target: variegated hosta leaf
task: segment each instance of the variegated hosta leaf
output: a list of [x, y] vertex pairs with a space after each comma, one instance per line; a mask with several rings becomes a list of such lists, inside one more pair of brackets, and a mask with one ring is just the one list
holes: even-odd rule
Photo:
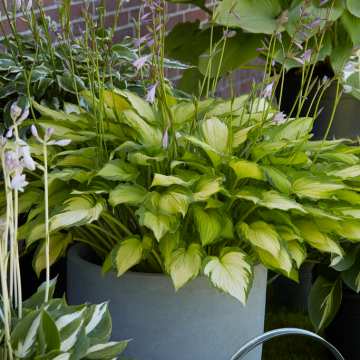
[[71, 353], [58, 350], [54, 350], [44, 355], [35, 357], [34, 360], [69, 360], [71, 355]]
[[[72, 243], [72, 235], [70, 232], [67, 234], [63, 234], [59, 233], [50, 236], [49, 246], [50, 250], [49, 255], [49, 261], [50, 266], [60, 259], [60, 257], [65, 256], [68, 245]], [[33, 263], [33, 267], [38, 276], [39, 277], [42, 270], [46, 268], [46, 251], [45, 238], [40, 244], [37, 249], [34, 255]]]
[[345, 169], [339, 170], [335, 170], [328, 173], [328, 175], [330, 175], [338, 177], [344, 180], [350, 179], [350, 180], [360, 176], [360, 165], [354, 165], [356, 166], [348, 167], [343, 168]]
[[293, 222], [300, 231], [302, 238], [315, 248], [321, 251], [326, 252], [335, 253], [342, 257], [342, 251], [336, 239], [330, 238], [327, 234], [323, 234], [318, 230], [317, 226], [313, 222], [306, 220], [301, 220]]
[[267, 179], [270, 183], [273, 186], [281, 192], [290, 195], [291, 183], [288, 177], [283, 173], [279, 170], [272, 166], [261, 165], [261, 169], [265, 174]]
[[236, 148], [245, 142], [251, 133], [255, 131], [255, 130], [259, 128], [260, 124], [258, 124], [256, 125], [250, 126], [234, 132], [233, 137], [233, 146], [234, 150]]
[[167, 176], [160, 174], [155, 174], [151, 187], [160, 185], [161, 186], [168, 186], [176, 184], [179, 185], [185, 186], [189, 186], [193, 184], [197, 179], [192, 179], [194, 180], [187, 181], [180, 176], [174, 175], [176, 176]]
[[291, 253], [292, 260], [293, 259], [296, 263], [299, 269], [301, 265], [305, 260], [307, 256], [307, 252], [305, 244], [300, 242], [296, 240], [290, 240], [292, 241], [287, 241], [287, 245]]
[[[279, 210], [262, 210], [259, 214], [266, 222], [271, 223], [286, 225], [292, 228], [293, 232], [297, 235], [300, 236], [300, 232], [298, 228], [294, 225], [292, 217], [287, 213]], [[276, 228], [278, 228], [278, 225], [276, 225]]]
[[105, 199], [101, 198], [95, 204], [95, 200], [91, 197], [86, 195], [79, 196], [73, 197], [66, 201], [64, 206], [59, 207], [61, 212], [53, 216], [50, 220], [50, 232], [60, 228], [67, 228], [75, 226], [80, 226], [97, 220], [103, 211], [106, 210], [106, 203]]
[[[36, 293], [31, 296], [30, 298], [23, 302], [23, 309], [35, 310], [41, 307], [45, 301], [46, 283], [43, 283], [38, 289]], [[50, 280], [49, 297], [50, 301], [51, 300], [54, 293], [55, 288], [57, 279], [57, 277], [55, 278]]]
[[265, 180], [266, 178], [259, 165], [253, 162], [242, 159], [235, 159], [230, 162], [230, 166], [234, 171], [237, 177], [237, 181], [244, 178], [251, 178], [261, 180]]
[[343, 201], [332, 204], [329, 209], [339, 214], [339, 212], [348, 218], [351, 217], [356, 219], [360, 219], [360, 205], [350, 205], [347, 203]]
[[182, 237], [182, 234], [181, 227], [179, 227], [174, 234], [169, 232], [164, 235], [160, 240], [159, 247], [160, 252], [164, 262], [165, 266], [167, 266], [169, 262], [174, 249], [176, 249]]
[[96, 305], [92, 305], [86, 312], [85, 325], [85, 331], [86, 335], [90, 338], [94, 338], [98, 339], [102, 341], [108, 341], [110, 337], [111, 333], [112, 326], [110, 314], [108, 310], [108, 302], [104, 302], [104, 303]]
[[223, 210], [213, 208], [205, 209], [206, 205], [201, 203], [194, 203], [191, 208], [191, 212], [195, 227], [195, 229], [199, 232], [202, 245], [204, 246], [210, 244], [215, 240], [221, 236], [225, 232], [227, 222], [227, 218]]
[[311, 200], [328, 199], [332, 198], [336, 193], [337, 191], [342, 189], [345, 187], [343, 184], [332, 181], [324, 176], [312, 176], [310, 173], [303, 172], [296, 176], [292, 180], [292, 190], [301, 198], [310, 198]]
[[38, 332], [37, 352], [40, 354], [45, 354], [51, 351], [60, 349], [60, 337], [59, 332], [54, 321], [47, 311], [42, 311], [41, 318], [40, 326]]
[[234, 197], [251, 201], [255, 204], [261, 203], [264, 198], [263, 193], [259, 190], [253, 187], [247, 186], [248, 187], [243, 187], [235, 190], [235, 191], [232, 196], [234, 196]]
[[344, 219], [339, 222], [340, 227], [335, 229], [335, 231], [338, 235], [351, 241], [357, 242], [360, 241], [360, 221], [356, 219]]
[[197, 277], [199, 273], [201, 267], [202, 261], [205, 256], [205, 253], [200, 243], [195, 242], [191, 242], [188, 246], [185, 241], [181, 241], [177, 248], [172, 252], [168, 265], [165, 265], [165, 269], [167, 274], [171, 277], [176, 291], [190, 281]]
[[201, 120], [197, 125], [195, 132], [195, 136], [189, 135], [187, 136], [183, 135], [183, 137], [196, 146], [202, 147], [205, 151], [214, 153], [221, 156], [225, 156], [229, 154], [229, 135], [230, 137], [229, 125], [223, 121], [213, 116], [210, 118], [205, 120]]
[[360, 254], [357, 250], [355, 257], [353, 265], [346, 270], [342, 272], [342, 277], [346, 285], [359, 294], [360, 290]]
[[341, 218], [333, 214], [318, 207], [310, 205], [311, 204], [303, 204], [302, 206], [307, 213], [312, 215], [316, 217], [323, 217], [335, 220], [341, 220]]
[[342, 295], [342, 282], [340, 277], [334, 280], [329, 280], [321, 276], [319, 276], [312, 287], [310, 292], [308, 304], [309, 304], [309, 314], [312, 322], [317, 332], [323, 329], [328, 326], [333, 319], [337, 312], [341, 303]]
[[28, 314], [27, 316], [20, 320], [13, 330], [11, 334], [11, 342], [13, 351], [16, 357], [21, 358], [26, 358], [31, 356], [35, 350], [37, 333], [40, 324], [41, 318], [41, 310], [37, 310]]
[[149, 235], [145, 235], [143, 239], [138, 235], [134, 235], [125, 238], [119, 241], [115, 246], [112, 251], [112, 263], [114, 267], [118, 270], [118, 276], [120, 276], [132, 267], [137, 264], [142, 260], [146, 258], [147, 254], [151, 251], [154, 245], [153, 238]]
[[277, 209], [285, 211], [287, 211], [291, 209], [295, 209], [301, 211], [301, 212], [305, 212], [302, 207], [302, 206], [285, 194], [279, 192], [275, 190], [272, 190], [268, 191], [264, 191], [263, 194], [264, 199], [260, 202], [261, 205], [270, 209]]
[[163, 149], [159, 149], [155, 151], [151, 152], [151, 155], [149, 154], [150, 152], [146, 149], [144, 150], [135, 150], [128, 153], [128, 157], [127, 158], [129, 162], [135, 165], [151, 166], [151, 162], [150, 164], [147, 160], [162, 161], [166, 158], [167, 154], [165, 150]]
[[225, 180], [223, 176], [211, 175], [202, 175], [199, 180], [195, 183], [192, 189], [195, 201], [204, 201], [208, 199], [212, 195], [217, 193], [223, 189], [223, 186], [221, 186], [222, 182]]
[[298, 282], [298, 272], [292, 268], [292, 261], [291, 254], [288, 248], [284, 246], [282, 246], [277, 258], [267, 251], [264, 250], [259, 247], [255, 248], [254, 251], [257, 257], [267, 268], [286, 276], [295, 281]]
[[117, 342], [103, 342], [98, 339], [90, 339], [89, 347], [85, 355], [86, 360], [87, 359], [101, 360], [106, 359], [115, 358], [123, 351], [130, 340]]
[[316, 225], [320, 232], [325, 233], [331, 233], [335, 231], [335, 233], [338, 229], [342, 229], [341, 228], [339, 221], [327, 218], [321, 217], [314, 217], [314, 219], [313, 219]]
[[134, 185], [127, 183], [118, 185], [115, 189], [110, 191], [109, 196], [109, 202], [112, 207], [114, 207], [119, 204], [125, 203], [131, 205], [137, 205], [142, 203], [145, 201], [148, 190], [143, 187], [139, 185], [135, 184]]
[[83, 183], [76, 187], [71, 193], [76, 195], [79, 194], [107, 194], [113, 188], [112, 183], [106, 180], [102, 179], [94, 179], [89, 183]]
[[256, 221], [248, 225], [247, 223], [243, 222], [237, 225], [237, 231], [239, 236], [244, 239], [255, 247], [258, 247], [272, 254], [276, 258], [278, 258], [281, 247], [280, 242], [280, 238], [273, 226], [268, 224], [263, 221]]
[[81, 332], [85, 322], [86, 305], [81, 305], [79, 306], [70, 306], [56, 310], [51, 312], [52, 317], [60, 334], [61, 345], [60, 348], [61, 351], [68, 351], [74, 347], [81, 334]]
[[336, 197], [337, 199], [346, 201], [352, 205], [360, 205], [360, 194], [357, 193], [353, 191], [343, 190], [341, 190], [336, 193]]
[[245, 305], [249, 293], [252, 287], [254, 276], [254, 267], [251, 258], [238, 248], [232, 247], [222, 249], [220, 256], [209, 256], [205, 258], [201, 270], [202, 274], [208, 276], [210, 284], [221, 292], [222, 291], [228, 294], [234, 298], [240, 301]]
[[279, 141], [284, 139], [289, 140], [296, 140], [302, 138], [308, 134], [309, 130], [311, 130], [312, 118], [308, 117], [301, 118], [297, 118], [289, 121], [281, 125], [275, 126], [268, 130], [265, 134], [265, 140]]
[[144, 204], [151, 211], [156, 214], [160, 213], [171, 216], [174, 216], [180, 213], [185, 217], [190, 203], [194, 201], [193, 195], [191, 190], [182, 186], [176, 185], [172, 185], [164, 192], [160, 194], [157, 192], [153, 192], [149, 195]]
[[167, 232], [174, 233], [179, 226], [180, 222], [178, 216], [168, 216], [161, 213], [157, 215], [147, 210], [145, 206], [141, 206], [136, 212], [137, 215], [139, 215], [139, 222], [141, 226], [145, 226], [153, 231], [156, 239], [159, 241]]
[[110, 160], [102, 169], [98, 171], [97, 175], [109, 180], [120, 181], [128, 181], [136, 179], [140, 174], [140, 172], [137, 167], [129, 163], [128, 163], [121, 159], [116, 159], [114, 160]]

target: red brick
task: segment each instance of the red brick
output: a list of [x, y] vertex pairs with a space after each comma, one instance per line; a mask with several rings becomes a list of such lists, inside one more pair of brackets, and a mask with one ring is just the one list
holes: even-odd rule
[[250, 81], [247, 81], [243, 83], [241, 83], [241, 94], [250, 93], [252, 90], [252, 80], [248, 80]]
[[185, 15], [185, 21], [195, 22], [198, 18], [201, 21], [206, 20], [207, 17], [206, 12], [200, 9], [195, 11], [187, 12]]
[[174, 16], [170, 15], [170, 20], [166, 27], [166, 29], [167, 31], [172, 29], [174, 26], [180, 22], [184, 21], [183, 16], [183, 14], [179, 14]]
[[175, 13], [175, 15], [178, 11], [178, 4], [176, 3], [167, 3], [167, 14], [171, 14]]

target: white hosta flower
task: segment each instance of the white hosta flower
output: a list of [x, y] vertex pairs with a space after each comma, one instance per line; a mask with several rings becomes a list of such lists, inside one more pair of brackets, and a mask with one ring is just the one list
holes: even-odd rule
[[343, 85], [344, 93], [349, 93], [354, 90], [353, 89], [351, 86], [347, 85]]
[[21, 165], [31, 171], [34, 171], [36, 166], [36, 164], [32, 158], [30, 154], [30, 148], [27, 144], [27, 146], [20, 147], [22, 152], [22, 156]]
[[54, 144], [60, 146], [64, 147], [65, 146], [69, 145], [71, 142], [71, 140], [67, 139], [63, 139], [65, 140], [60, 140], [55, 142]]
[[14, 189], [24, 192], [24, 187], [28, 185], [29, 183], [25, 180], [26, 176], [27, 175], [23, 174], [21, 175], [17, 175], [12, 178], [11, 183], [11, 189], [15, 190]]
[[19, 165], [19, 161], [14, 151], [10, 150], [9, 150], [5, 152], [5, 164], [7, 172], [10, 174], [15, 171], [15, 170]]

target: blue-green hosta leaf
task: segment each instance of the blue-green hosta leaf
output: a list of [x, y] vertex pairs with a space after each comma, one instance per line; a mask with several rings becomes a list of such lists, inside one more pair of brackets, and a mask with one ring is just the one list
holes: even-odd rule
[[337, 312], [341, 303], [342, 295], [342, 282], [340, 277], [335, 280], [328, 280], [321, 276], [319, 276], [312, 287], [310, 293], [308, 302], [309, 308], [309, 314], [312, 322], [317, 332], [323, 329], [328, 326], [333, 319]]
[[[259, 33], [272, 34], [277, 25], [276, 19], [282, 11], [279, 0], [257, 0], [256, 3], [251, 0], [243, 0], [240, 2], [235, 3], [235, 7], [234, 11], [238, 14], [240, 14], [241, 20], [239, 21], [234, 15], [230, 15], [230, 21], [229, 23], [230, 27], [240, 27], [252, 33]], [[216, 10], [216, 13], [220, 13], [218, 20], [219, 24], [226, 26], [228, 22], [229, 12], [234, 3], [229, 0], [225, 0], [220, 3]]]
[[254, 251], [257, 257], [267, 268], [279, 273], [297, 282], [298, 282], [298, 272], [292, 268], [292, 260], [290, 251], [287, 247], [283, 246], [280, 251], [277, 258], [267, 251], [264, 250], [259, 247], [254, 248]]
[[184, 218], [188, 210], [189, 205], [194, 201], [194, 198], [191, 190], [182, 186], [176, 185], [171, 185], [164, 193], [153, 192], [148, 196], [144, 204], [151, 211], [156, 214], [160, 213], [171, 216], [174, 216], [181, 212]]
[[136, 179], [140, 174], [140, 172], [137, 167], [129, 163], [128, 163], [121, 159], [116, 159], [114, 160], [110, 160], [102, 169], [98, 171], [97, 175], [109, 180], [122, 181], [128, 181]]
[[161, 186], [169, 186], [175, 184], [185, 186], [189, 186], [193, 184], [198, 178], [198, 177], [195, 178], [189, 181], [188, 181], [180, 176], [177, 175], [173, 176], [167, 176], [160, 174], [156, 173], [152, 182], [151, 187], [160, 185]]
[[345, 188], [343, 184], [332, 181], [325, 176], [312, 176], [310, 173], [303, 172], [293, 177], [292, 182], [292, 188], [293, 192], [297, 194], [301, 198], [310, 198], [311, 200], [328, 199], [332, 198], [336, 193], [338, 191]]
[[106, 202], [103, 198], [96, 202], [92, 197], [85, 195], [73, 197], [66, 201], [64, 205], [60, 210], [61, 212], [51, 217], [50, 222], [50, 231], [62, 228], [67, 228], [75, 226], [80, 226], [85, 224], [90, 223], [98, 219], [102, 212], [106, 210]]
[[244, 306], [245, 306], [249, 293], [252, 287], [254, 276], [254, 269], [253, 264], [248, 255], [238, 248], [232, 247], [227, 248], [223, 248], [219, 257], [215, 256], [210, 256], [206, 257], [203, 263], [201, 271], [203, 275], [206, 275], [209, 279], [210, 284], [221, 292], [225, 292], [234, 298], [242, 302]]
[[71, 355], [71, 353], [58, 350], [54, 350], [44, 355], [35, 357], [34, 360], [69, 360]]
[[275, 230], [273, 226], [263, 221], [255, 221], [249, 225], [243, 222], [237, 225], [237, 231], [239, 236], [244, 239], [255, 247], [261, 248], [272, 254], [276, 258], [278, 258], [281, 247], [280, 242], [280, 238], [278, 234]]
[[125, 238], [119, 241], [115, 246], [112, 251], [112, 263], [114, 267], [118, 270], [118, 276], [120, 276], [132, 267], [137, 264], [142, 260], [146, 258], [147, 254], [153, 249], [154, 243], [153, 238], [149, 235], [145, 235], [143, 239], [138, 235], [134, 235]]
[[125, 203], [131, 205], [137, 205], [145, 201], [148, 193], [147, 189], [139, 185], [135, 184], [134, 185], [127, 183], [118, 185], [115, 189], [110, 191], [109, 196], [109, 202], [112, 207], [114, 207], [119, 204]]
[[138, 136], [138, 141], [142, 144], [146, 146], [153, 146], [156, 148], [161, 148], [163, 135], [162, 132], [158, 126], [148, 123], [144, 120], [137, 114], [131, 109], [123, 110], [123, 113], [126, 118], [127, 123], [137, 132]]
[[137, 215], [139, 215], [139, 222], [141, 226], [145, 226], [150, 229], [153, 230], [155, 237], [158, 241], [168, 232], [173, 233], [176, 231], [179, 226], [180, 222], [178, 217], [174, 216], [168, 216], [161, 213], [157, 215], [147, 210], [145, 206], [141, 206], [136, 212]]
[[199, 180], [195, 183], [192, 189], [195, 201], [203, 201], [207, 200], [210, 196], [219, 192], [225, 188], [221, 185], [223, 181], [224, 183], [225, 178], [223, 176], [211, 175], [202, 175]]
[[108, 310], [108, 302], [104, 302], [104, 303], [96, 305], [92, 305], [91, 307], [87, 309], [86, 313], [85, 324], [85, 331], [86, 335], [90, 338], [94, 338], [98, 339], [102, 341], [108, 341], [110, 337], [112, 327], [111, 318], [110, 314]]
[[190, 281], [197, 277], [199, 273], [201, 267], [202, 261], [205, 256], [205, 252], [201, 245], [201, 244], [192, 242], [188, 246], [185, 241], [181, 241], [177, 248], [172, 252], [168, 265], [166, 265], [165, 269], [166, 273], [170, 276], [173, 282], [176, 291]]
[[164, 149], [160, 149], [152, 153], [150, 157], [147, 151], [145, 150], [135, 150], [128, 153], [128, 157], [127, 158], [129, 162], [135, 165], [151, 166], [151, 163], [147, 162], [150, 160], [158, 161], [158, 162], [162, 161], [166, 158], [167, 154], [165, 150]]
[[340, 235], [339, 236], [351, 241], [357, 242], [360, 241], [360, 221], [356, 219], [344, 219], [339, 222], [340, 227], [335, 229], [336, 234]]
[[275, 142], [282, 140], [296, 140], [302, 138], [307, 135], [310, 130], [311, 130], [312, 118], [308, 117], [298, 118], [294, 120], [291, 120], [286, 123], [281, 125], [275, 126], [265, 132], [265, 140], [271, 140]]
[[247, 186], [248, 187], [243, 187], [235, 190], [234, 194], [231, 196], [238, 198], [247, 200], [253, 202], [254, 204], [258, 204], [261, 203], [264, 198], [263, 193], [259, 190], [253, 187]]
[[191, 212], [195, 227], [195, 229], [199, 232], [202, 245], [204, 246], [210, 244], [222, 235], [226, 229], [227, 218], [223, 210], [219, 209], [209, 208], [211, 209], [205, 209], [206, 205], [205, 203], [194, 203], [191, 208]]
[[268, 191], [263, 191], [263, 199], [260, 203], [260, 205], [266, 207], [270, 209], [277, 209], [285, 211], [292, 209], [298, 210], [305, 213], [305, 212], [302, 207], [302, 206], [285, 194], [279, 192], [275, 190], [272, 190]]
[[16, 357], [21, 358], [26, 358], [31, 356], [35, 351], [37, 332], [40, 325], [42, 310], [36, 310], [31, 312], [26, 316], [20, 320], [13, 330], [11, 334], [11, 342], [13, 351]]
[[[49, 255], [49, 262], [50, 266], [56, 262], [62, 257], [66, 255], [66, 250], [68, 245], [72, 243], [72, 235], [69, 231], [69, 233], [65, 234], [60, 233], [51, 235], [49, 243], [50, 250]], [[39, 245], [34, 255], [33, 263], [33, 267], [36, 273], [39, 277], [42, 270], [46, 269], [46, 251], [45, 238]]]
[[53, 319], [60, 334], [60, 338], [61, 342], [60, 349], [62, 351], [67, 351], [73, 348], [81, 334], [85, 321], [85, 316], [87, 304], [84, 305], [76, 306], [70, 306], [56, 310], [52, 311], [50, 314]]
[[261, 165], [261, 170], [264, 172], [269, 183], [281, 192], [286, 194], [288, 195], [290, 194], [291, 184], [290, 180], [284, 173], [272, 166], [266, 165]]
[[85, 355], [85, 359], [90, 359], [99, 360], [116, 358], [125, 348], [130, 340], [117, 342], [103, 342], [97, 339], [90, 339], [89, 347]]
[[299, 269], [301, 265], [305, 260], [307, 256], [307, 250], [305, 244], [300, 242], [296, 240], [290, 240], [292, 241], [287, 241], [287, 245], [291, 253], [292, 260], [293, 259], [296, 263]]
[[167, 266], [169, 262], [174, 249], [176, 249], [182, 237], [182, 233], [181, 228], [180, 226], [176, 231], [177, 232], [173, 233], [167, 232], [160, 240], [159, 245], [159, 249], [165, 266]]
[[259, 180], [265, 180], [266, 178], [259, 165], [253, 162], [242, 159], [234, 159], [230, 162], [230, 166], [234, 171], [237, 177], [237, 181], [244, 178], [251, 178]]

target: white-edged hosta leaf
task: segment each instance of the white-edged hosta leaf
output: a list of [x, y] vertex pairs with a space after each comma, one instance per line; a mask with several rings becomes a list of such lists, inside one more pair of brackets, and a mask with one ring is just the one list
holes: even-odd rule
[[237, 177], [237, 181], [244, 178], [251, 178], [259, 180], [265, 180], [266, 178], [259, 165], [253, 162], [242, 159], [235, 159], [230, 162], [230, 166], [234, 171]]
[[145, 201], [146, 197], [148, 193], [147, 189], [139, 185], [135, 184], [134, 185], [127, 183], [118, 185], [115, 189], [110, 191], [109, 196], [109, 202], [112, 207], [114, 207], [119, 204], [125, 203], [131, 205], [137, 205]]
[[259, 190], [253, 187], [247, 186], [248, 187], [243, 187], [239, 189], [236, 189], [233, 195], [231, 196], [238, 198], [250, 201], [254, 203], [254, 204], [258, 204], [261, 203], [264, 198], [263, 193]]
[[351, 241], [358, 242], [360, 241], [360, 221], [357, 219], [344, 219], [339, 222], [340, 228], [335, 229], [336, 234]]
[[[31, 296], [31, 297], [23, 302], [23, 309], [35, 310], [39, 308], [43, 305], [45, 301], [46, 283], [43, 283], [38, 289], [36, 293]], [[51, 300], [53, 296], [57, 279], [57, 277], [55, 278], [50, 280], [49, 296], [49, 300]]]
[[237, 225], [237, 231], [239, 236], [244, 239], [255, 247], [261, 248], [272, 254], [276, 258], [278, 258], [281, 247], [280, 242], [280, 238], [272, 225], [270, 225], [263, 221], [256, 221], [248, 225], [247, 223], [243, 222]]
[[301, 198], [309, 198], [312, 200], [325, 199], [329, 199], [333, 197], [337, 192], [345, 187], [343, 184], [332, 181], [325, 176], [312, 176], [310, 173], [303, 172], [296, 176], [292, 180], [292, 190]]
[[260, 205], [266, 207], [270, 209], [277, 209], [285, 211], [292, 209], [298, 210], [302, 212], [305, 212], [302, 207], [302, 206], [285, 194], [279, 192], [275, 190], [271, 190], [269, 191], [264, 191], [263, 194], [263, 199], [260, 203]]
[[195, 229], [199, 232], [202, 245], [204, 246], [210, 244], [224, 233], [225, 229], [226, 231], [227, 217], [223, 210], [214, 208], [206, 209], [204, 208], [206, 207], [205, 203], [194, 203], [191, 208], [191, 212], [195, 227]]
[[287, 245], [291, 253], [292, 259], [296, 262], [298, 269], [301, 265], [305, 260], [307, 256], [307, 252], [305, 244], [300, 242], [296, 240], [290, 240], [292, 241], [287, 241]]
[[39, 354], [44, 354], [54, 350], [60, 350], [60, 337], [59, 332], [54, 321], [47, 311], [42, 311], [41, 315], [41, 319], [40, 326], [38, 331], [37, 346], [37, 350]]
[[187, 245], [185, 241], [181, 241], [176, 249], [172, 253], [168, 264], [165, 268], [166, 272], [171, 277], [176, 291], [187, 283], [192, 280], [198, 276], [205, 253], [200, 243], [193, 242]]
[[208, 174], [206, 175], [202, 175], [199, 180], [195, 183], [192, 189], [193, 190], [193, 194], [195, 201], [204, 201], [214, 194], [218, 193], [218, 192], [224, 188], [221, 185], [224, 180], [223, 176], [212, 175]]
[[90, 359], [99, 360], [115, 358], [123, 351], [128, 344], [129, 340], [125, 341], [115, 342], [104, 342], [94, 338], [90, 340], [88, 349], [85, 355], [85, 359]]
[[151, 187], [160, 185], [161, 186], [169, 186], [175, 184], [179, 185], [188, 186], [192, 185], [197, 179], [197, 178], [194, 179], [190, 181], [187, 181], [180, 176], [176, 175], [172, 176], [167, 176], [160, 174], [156, 173], [152, 182]]
[[87, 309], [86, 313], [85, 324], [85, 331], [86, 335], [90, 338], [94, 338], [98, 339], [102, 341], [108, 341], [110, 337], [112, 327], [111, 318], [110, 314], [108, 310], [108, 302], [105, 302], [101, 304], [93, 305]]
[[342, 295], [342, 284], [341, 277], [334, 280], [329, 280], [321, 276], [319, 276], [312, 287], [310, 293], [308, 302], [309, 308], [309, 314], [312, 322], [317, 332], [323, 329], [328, 326], [333, 319], [337, 312], [341, 303]]
[[71, 355], [71, 353], [58, 350], [54, 350], [44, 355], [35, 357], [34, 360], [69, 360]]
[[118, 276], [120, 276], [132, 267], [137, 264], [142, 260], [146, 258], [147, 254], [151, 251], [154, 245], [154, 241], [152, 237], [147, 234], [141, 240], [141, 237], [137, 235], [130, 236], [118, 241], [112, 251], [112, 263], [114, 267], [118, 270]]
[[222, 291], [228, 294], [234, 298], [242, 302], [244, 306], [245, 306], [249, 293], [252, 287], [254, 276], [254, 269], [253, 264], [248, 255], [238, 248], [232, 247], [223, 248], [219, 257], [215, 256], [210, 256], [206, 257], [203, 263], [201, 271], [203, 275], [206, 275], [209, 279], [210, 285], [222, 292]]
[[290, 194], [291, 184], [291, 183], [288, 177], [283, 173], [279, 170], [272, 166], [262, 165], [261, 164], [261, 169], [265, 174], [267, 179], [271, 185], [275, 187], [279, 191], [288, 195]]
[[40, 324], [41, 318], [41, 310], [36, 310], [31, 312], [17, 323], [11, 334], [11, 343], [13, 351], [16, 357], [21, 358], [27, 358], [31, 356], [35, 350], [35, 348], [37, 341], [37, 332]]
[[160, 240], [159, 245], [159, 249], [164, 262], [165, 266], [167, 266], [170, 260], [172, 252], [176, 249], [182, 237], [181, 227], [180, 227], [175, 231], [177, 232], [173, 233], [167, 232]]
[[137, 167], [129, 163], [128, 163], [121, 159], [117, 159], [113, 160], [110, 160], [103, 168], [98, 171], [97, 175], [109, 180], [128, 181], [136, 179], [140, 174], [140, 172]]
[[[49, 248], [50, 248], [49, 255], [49, 265], [51, 266], [56, 262], [62, 257], [66, 255], [66, 250], [68, 246], [72, 243], [72, 235], [70, 232], [66, 234], [61, 233], [50, 235]], [[42, 270], [46, 269], [46, 251], [45, 238], [39, 245], [34, 255], [33, 263], [33, 267], [36, 273], [39, 277]]]
[[161, 213], [157, 215], [148, 210], [147, 210], [145, 206], [141, 206], [136, 212], [137, 215], [139, 215], [139, 220], [140, 226], [145, 226], [153, 231], [156, 239], [159, 241], [168, 231], [172, 233], [176, 231], [179, 226], [180, 222], [178, 217], [174, 216], [168, 216]]
[[147, 208], [151, 211], [156, 214], [160, 213], [171, 216], [178, 215], [176, 214], [181, 213], [184, 218], [188, 210], [189, 205], [194, 201], [192, 191], [189, 189], [182, 186], [176, 185], [171, 185], [166, 191], [162, 193], [155, 192], [151, 192], [144, 203]]

